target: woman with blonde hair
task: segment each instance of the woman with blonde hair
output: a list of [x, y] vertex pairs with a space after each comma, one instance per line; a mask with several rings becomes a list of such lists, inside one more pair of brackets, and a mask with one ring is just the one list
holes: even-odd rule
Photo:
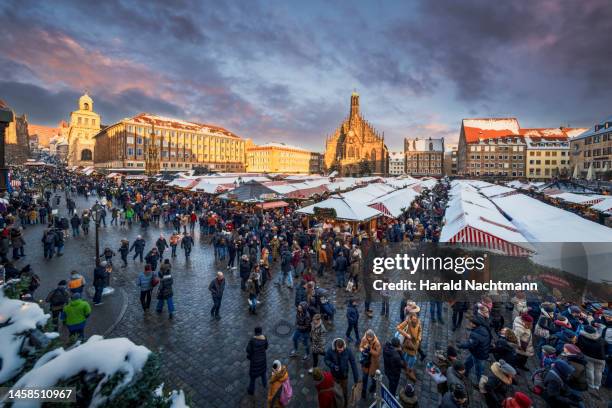
[[402, 349], [408, 367], [406, 373], [409, 379], [416, 382], [416, 375], [413, 368], [416, 362], [416, 355], [418, 352], [422, 338], [422, 326], [418, 316], [420, 308], [415, 302], [407, 302], [406, 309], [406, 319], [396, 327], [398, 333], [396, 335], [401, 336], [400, 340], [402, 343]]

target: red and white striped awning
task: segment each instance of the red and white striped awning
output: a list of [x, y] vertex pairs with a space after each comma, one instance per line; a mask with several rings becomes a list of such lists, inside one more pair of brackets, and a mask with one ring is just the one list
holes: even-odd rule
[[10, 181], [11, 187], [16, 188], [20, 187], [21, 185], [21, 181], [19, 180], [12, 180]]
[[394, 218], [390, 211], [387, 208], [383, 203], [373, 203], [375, 204], [370, 204], [369, 207], [373, 208], [381, 212], [386, 216], [392, 218]]
[[501, 239], [491, 234], [470, 226], [466, 226], [450, 239], [448, 242], [466, 244], [469, 246], [475, 246], [495, 251], [500, 251], [509, 256], [529, 256], [533, 252], [518, 245]]

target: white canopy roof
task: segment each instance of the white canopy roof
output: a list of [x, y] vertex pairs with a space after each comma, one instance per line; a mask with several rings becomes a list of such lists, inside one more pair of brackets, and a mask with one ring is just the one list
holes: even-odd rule
[[493, 198], [493, 202], [512, 218], [512, 224], [531, 242], [612, 242], [612, 229], [588, 220], [573, 213], [548, 204], [523, 194], [516, 194], [504, 197]]
[[564, 201], [576, 204], [596, 204], [609, 196], [590, 194], [578, 194], [567, 192], [565, 193], [557, 194], [551, 196], [554, 198], [560, 199]]
[[336, 213], [336, 219], [348, 221], [366, 221], [381, 216], [381, 212], [364, 204], [341, 197], [330, 197], [330, 198], [321, 202], [296, 210], [299, 213], [314, 215], [316, 208], [334, 209]]
[[401, 189], [393, 191], [370, 201], [368, 204], [371, 207], [379, 210], [385, 214], [394, 218], [396, 218], [400, 216], [404, 210], [410, 207], [415, 198], [420, 194], [410, 187], [406, 187]]
[[612, 197], [609, 197], [596, 204], [591, 206], [590, 208], [597, 211], [610, 213], [611, 211], [612, 213]]
[[395, 190], [395, 188], [391, 186], [381, 183], [373, 183], [353, 190], [348, 192], [342, 193], [342, 197], [351, 200], [357, 201], [363, 203], [367, 203], [376, 198]]

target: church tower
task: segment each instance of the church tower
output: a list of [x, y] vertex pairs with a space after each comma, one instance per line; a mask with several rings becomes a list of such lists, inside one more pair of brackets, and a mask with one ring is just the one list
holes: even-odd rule
[[353, 117], [359, 115], [359, 94], [355, 91], [352, 92], [351, 99], [350, 115], [351, 119]]
[[78, 109], [71, 113], [70, 118], [69, 126], [66, 130], [65, 137], [69, 144], [68, 161], [68, 165], [79, 166], [93, 166], [95, 141], [92, 137], [100, 131], [100, 117], [93, 109], [94, 103], [92, 98], [86, 92], [78, 99]]

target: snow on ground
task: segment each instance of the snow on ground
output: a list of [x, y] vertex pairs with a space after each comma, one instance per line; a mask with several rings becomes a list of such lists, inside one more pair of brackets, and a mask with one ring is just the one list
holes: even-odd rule
[[[104, 378], [100, 382], [95, 390], [90, 407], [96, 407], [103, 404], [108, 398], [100, 394], [102, 387], [115, 373], [124, 372], [124, 378], [114, 389], [110, 397], [111, 399], [125, 386], [131, 382], [144, 366], [151, 352], [145, 346], [137, 346], [126, 338], [104, 339], [100, 336], [92, 336], [87, 342], [68, 350], [58, 349], [51, 351], [52, 355], [41, 356], [42, 363], [37, 365], [17, 381], [13, 387], [15, 389], [28, 387], [43, 388], [52, 387], [62, 380], [66, 380], [82, 371], [104, 374]], [[21, 405], [15, 402], [14, 407], [38, 407], [42, 404], [30, 401]]]
[[44, 313], [43, 309], [36, 303], [27, 302], [6, 298], [1, 287], [0, 288], [0, 384], [4, 383], [12, 378], [20, 372], [25, 361], [19, 354], [25, 337], [25, 333], [29, 331], [45, 325], [50, 316]]

